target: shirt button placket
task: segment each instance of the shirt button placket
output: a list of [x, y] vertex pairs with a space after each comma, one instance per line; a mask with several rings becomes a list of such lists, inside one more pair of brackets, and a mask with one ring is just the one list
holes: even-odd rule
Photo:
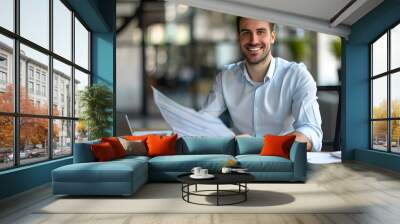
[[258, 122], [259, 118], [259, 106], [257, 102], [259, 102], [259, 97], [260, 93], [259, 89], [261, 89], [257, 87], [255, 90], [255, 93], [253, 105], [254, 108], [253, 113], [253, 125], [254, 135], [256, 136], [258, 132], [258, 125], [256, 125], [260, 122]]

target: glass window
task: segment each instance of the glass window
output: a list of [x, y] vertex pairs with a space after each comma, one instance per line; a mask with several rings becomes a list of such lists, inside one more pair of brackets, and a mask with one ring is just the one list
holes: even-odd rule
[[89, 75], [80, 71], [81, 70], [75, 69], [75, 117], [80, 117], [81, 112], [80, 101], [80, 95], [83, 90], [89, 85]]
[[29, 94], [33, 94], [34, 92], [34, 86], [33, 82], [29, 81], [31, 82], [28, 82], [28, 87], [29, 91], [28, 89], [29, 93]]
[[71, 61], [72, 35], [72, 12], [59, 0], [53, 0], [53, 51]]
[[384, 77], [379, 78], [373, 80], [372, 89], [373, 97], [372, 102], [373, 100], [373, 113], [372, 118], [387, 118], [387, 80], [386, 76]]
[[[44, 72], [46, 77], [48, 73], [48, 56], [33, 49], [22, 44], [21, 43], [21, 47], [20, 72], [20, 107], [21, 113], [29, 114], [33, 114], [48, 115], [48, 104], [49, 98], [47, 97], [46, 90], [44, 95], [39, 82], [40, 84], [40, 79], [41, 75], [40, 71]], [[26, 72], [27, 62], [31, 66], [35, 68], [37, 76], [38, 82], [36, 84], [36, 89], [35, 94], [29, 94], [26, 84], [27, 76]], [[34, 105], [30, 103], [30, 99], [40, 100], [43, 102], [39, 105]], [[48, 86], [47, 81], [44, 85]]]
[[398, 72], [396, 73], [391, 75], [391, 117], [396, 118], [400, 118], [400, 89], [398, 88], [400, 85], [400, 72]]
[[[55, 59], [53, 61], [53, 79], [54, 77], [53, 87], [54, 91], [53, 98], [53, 114], [65, 117], [72, 117], [72, 93], [71, 89], [67, 89], [63, 88], [64, 82], [68, 83], [72, 83], [71, 66], [65, 64]], [[67, 101], [62, 104], [63, 105], [59, 104], [58, 100], [59, 88], [60, 90], [60, 94], [63, 96], [67, 96]], [[65, 106], [66, 110], [62, 113], [61, 114], [60, 107]], [[54, 103], [58, 103], [58, 105], [55, 105]], [[64, 100], [63, 98], [60, 100]]]
[[[372, 110], [371, 119], [372, 149], [379, 150], [395, 153], [400, 153], [400, 91], [398, 87], [400, 84], [400, 72], [397, 71], [400, 65], [399, 53], [400, 49], [400, 25], [396, 25], [393, 29], [389, 30], [372, 44], [370, 46], [372, 62], [371, 79], [371, 90]], [[389, 34], [390, 36], [389, 40], [391, 44], [387, 44]], [[389, 106], [390, 111], [387, 110]]]
[[[0, 112], [14, 112], [14, 84], [13, 80], [14, 80], [13, 76], [14, 76], [12, 65], [8, 59], [13, 59], [13, 40], [4, 36], [0, 34]], [[0, 5], [1, 7], [1, 2]]]
[[39, 80], [40, 82], [40, 72], [37, 68], [36, 70], [36, 76], [35, 76], [38, 82]]
[[34, 163], [40, 161], [49, 159], [48, 146], [48, 119], [40, 118], [20, 117], [20, 149], [19, 153], [21, 162], [19, 163], [24, 164]]
[[14, 15], [14, 8], [13, 3], [14, 5], [14, 0], [1, 0], [0, 3], [0, 10], [1, 8], [0, 17], [0, 26], [7, 29], [11, 31], [14, 31], [14, 25], [13, 21]]
[[6, 68], [8, 63], [7, 62], [7, 55], [1, 54], [0, 55], [0, 67], [2, 68]]
[[79, 65], [84, 68], [89, 70], [89, 33], [79, 20], [75, 17], [75, 63]]
[[392, 120], [391, 123], [391, 151], [396, 153], [400, 153], [400, 120]]
[[36, 1], [28, 0], [20, 0], [20, 32], [22, 36], [39, 45], [47, 49], [48, 49], [49, 45], [49, 0], [34, 0]]
[[390, 51], [391, 55], [391, 69], [399, 68], [400, 66], [400, 24], [391, 30], [391, 47]]
[[[12, 114], [0, 114], [0, 170], [47, 160], [51, 157], [49, 153], [55, 158], [72, 154], [73, 149], [74, 108], [73, 99], [77, 100], [79, 106], [79, 96], [74, 96], [89, 85], [90, 49], [90, 33], [78, 19], [74, 17], [74, 12], [68, 6], [68, 1], [60, 0], [0, 0], [0, 112], [7, 112]], [[17, 52], [19, 60], [19, 74], [15, 74], [14, 45], [15, 40], [19, 43], [19, 52]], [[15, 76], [19, 81], [19, 99], [15, 101]], [[15, 118], [19, 120], [18, 135], [13, 134]], [[19, 18], [15, 17], [15, 3], [19, 3]], [[59, 61], [52, 57], [53, 53], [66, 60]], [[15, 34], [13, 35], [4, 34], [5, 29]], [[76, 71], [77, 77], [73, 80], [72, 71]], [[19, 113], [13, 112], [16, 105], [19, 109]], [[85, 130], [81, 139], [87, 139]], [[53, 107], [52, 114], [49, 114], [49, 106]], [[48, 88], [52, 79], [52, 89]], [[51, 96], [54, 104], [50, 105]], [[52, 127], [52, 132], [48, 133], [50, 127]], [[20, 145], [12, 145], [16, 141]], [[13, 30], [20, 30], [18, 34]], [[73, 49], [72, 42], [76, 43]], [[74, 86], [78, 89], [73, 92]], [[51, 50], [49, 44], [53, 43]], [[19, 156], [20, 160], [13, 158]], [[13, 23], [19, 21], [18, 25]], [[77, 55], [73, 59], [72, 55]], [[77, 107], [78, 115], [80, 111]], [[41, 115], [39, 119], [36, 115]], [[16, 150], [16, 156], [13, 154]]]
[[46, 96], [46, 86], [43, 86], [42, 84], [42, 96]]
[[36, 84], [36, 95], [40, 95], [40, 84]]
[[372, 121], [373, 144], [373, 148], [377, 150], [386, 151], [387, 151], [387, 121], [374, 121], [373, 123]]
[[373, 76], [380, 74], [387, 71], [387, 34], [384, 34], [383, 36], [378, 39], [374, 44], [373, 42], [372, 51], [373, 51], [372, 58], [372, 62]]
[[75, 142], [83, 142], [88, 140], [88, 130], [86, 122], [83, 120], [77, 120], [79, 121], [75, 121]]
[[1, 85], [5, 86], [7, 83], [7, 75], [4, 71], [0, 71], [0, 85]]
[[53, 157], [58, 157], [70, 155], [72, 154], [72, 121], [70, 120], [64, 120], [56, 119], [58, 120], [53, 120], [53, 135], [52, 133], [53, 139]]
[[13, 132], [14, 128], [13, 123], [13, 117], [9, 116], [1, 116], [0, 114], [0, 127], [1, 125], [0, 132], [0, 170], [7, 168], [12, 167], [14, 163], [13, 140], [14, 136]]
[[33, 68], [32, 66], [29, 66], [29, 70], [28, 71], [29, 75], [29, 79], [33, 79], [32, 80], [34, 79], [34, 75]]

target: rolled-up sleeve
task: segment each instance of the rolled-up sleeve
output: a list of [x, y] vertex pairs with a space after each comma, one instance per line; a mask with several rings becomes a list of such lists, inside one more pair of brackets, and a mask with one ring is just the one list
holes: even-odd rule
[[207, 113], [213, 116], [218, 117], [227, 109], [225, 102], [223, 93], [222, 78], [222, 73], [219, 73], [217, 76], [212, 88], [211, 89], [204, 104], [202, 108], [199, 112], [202, 113]]
[[294, 89], [292, 107], [292, 113], [295, 120], [293, 126], [296, 131], [304, 134], [307, 138], [311, 140], [313, 146], [312, 151], [321, 151], [323, 134], [321, 127], [321, 117], [317, 100], [317, 95], [316, 97], [317, 89], [316, 84], [311, 75], [303, 65], [300, 70], [301, 74], [297, 74], [299, 78], [297, 81]]

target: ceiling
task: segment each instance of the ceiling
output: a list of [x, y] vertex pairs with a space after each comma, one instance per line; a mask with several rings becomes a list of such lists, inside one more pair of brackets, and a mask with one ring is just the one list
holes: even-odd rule
[[[384, 1], [382, 0], [299, 0], [295, 1], [291, 0], [250, 0], [246, 1], [242, 0], [165, 0], [167, 1], [219, 12], [258, 19], [268, 20], [280, 24], [314, 31], [346, 37], [351, 33], [351, 26], [363, 16]], [[141, 0], [117, 0], [117, 29], [132, 18], [140, 4]], [[147, 12], [146, 20], [160, 20], [163, 18], [153, 18], [160, 14], [163, 9], [164, 1], [154, 1], [144, 1], [146, 6], [144, 11]]]

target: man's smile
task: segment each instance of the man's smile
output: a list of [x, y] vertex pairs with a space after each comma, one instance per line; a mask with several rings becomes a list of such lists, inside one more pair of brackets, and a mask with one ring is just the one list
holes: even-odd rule
[[258, 53], [258, 52], [263, 50], [263, 47], [261, 46], [247, 46], [246, 49], [248, 51], [252, 54]]

